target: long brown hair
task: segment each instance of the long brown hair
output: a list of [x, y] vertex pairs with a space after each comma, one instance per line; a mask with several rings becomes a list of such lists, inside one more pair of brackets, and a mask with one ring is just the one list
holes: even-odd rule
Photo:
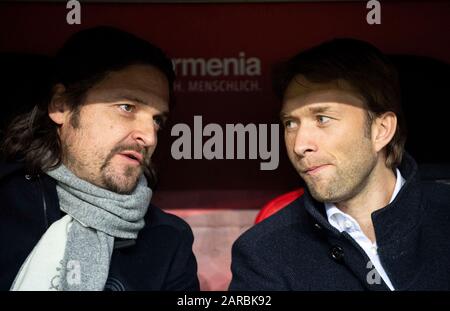
[[[141, 64], [154, 66], [166, 75], [171, 91], [175, 75], [172, 63], [162, 50], [148, 42], [129, 33], [110, 27], [102, 26], [81, 31], [70, 37], [55, 57], [52, 67], [52, 85], [62, 84], [65, 88], [65, 99], [75, 117], [84, 101], [88, 90], [101, 81], [112, 71], [117, 71], [134, 64]], [[31, 111], [15, 118], [5, 132], [5, 138], [2, 145], [2, 153], [4, 160], [9, 161], [15, 160], [24, 161], [28, 172], [32, 174], [47, 170], [60, 164], [62, 156], [61, 143], [57, 131], [57, 126], [50, 118], [48, 114], [48, 106], [54, 92], [50, 92], [45, 99], [37, 103]], [[144, 168], [146, 174], [149, 179], [153, 179], [155, 173], [149, 168]]]

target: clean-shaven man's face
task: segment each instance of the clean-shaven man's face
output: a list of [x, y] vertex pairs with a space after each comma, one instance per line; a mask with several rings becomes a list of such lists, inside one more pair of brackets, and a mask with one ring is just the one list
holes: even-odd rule
[[304, 180], [313, 197], [320, 202], [339, 202], [347, 200], [353, 197], [363, 189], [377, 161], [377, 154], [371, 139], [371, 128], [367, 121], [368, 116], [362, 99], [353, 92], [341, 90], [334, 85], [314, 85], [307, 82], [301, 77], [296, 77], [289, 85], [285, 92], [281, 118], [284, 125], [285, 141], [289, 158], [297, 171]]
[[[168, 112], [169, 88], [166, 76], [156, 68], [146, 65], [132, 65], [121, 70], [109, 73], [105, 78], [88, 91], [85, 101], [78, 113], [73, 111], [67, 112], [62, 116], [54, 115], [61, 125], [58, 131], [61, 140], [63, 152], [63, 163], [78, 177], [103, 188], [119, 193], [131, 193], [135, 188], [145, 165], [149, 165], [151, 157], [157, 144], [157, 133], [165, 119]], [[51, 118], [55, 120], [50, 113]]]

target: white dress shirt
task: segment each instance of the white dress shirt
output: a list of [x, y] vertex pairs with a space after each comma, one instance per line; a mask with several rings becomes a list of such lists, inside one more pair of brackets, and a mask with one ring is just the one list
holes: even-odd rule
[[[371, 261], [373, 266], [381, 277], [391, 290], [395, 290], [381, 263], [378, 255], [376, 242], [372, 243], [370, 239], [363, 233], [358, 223], [354, 218], [338, 209], [333, 203], [325, 203], [326, 211], [329, 223], [334, 227], [341, 232], [345, 231], [354, 239], [365, 252]], [[396, 168], [396, 182], [394, 191], [389, 202], [390, 203], [394, 200], [396, 196], [405, 182], [405, 179], [401, 176], [400, 171]]]

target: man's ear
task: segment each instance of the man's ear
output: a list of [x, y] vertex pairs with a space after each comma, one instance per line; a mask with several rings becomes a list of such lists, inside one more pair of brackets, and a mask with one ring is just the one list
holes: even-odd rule
[[48, 106], [48, 114], [51, 119], [58, 125], [63, 125], [66, 121], [68, 117], [70, 111], [69, 107], [66, 103], [65, 93], [65, 89], [64, 85], [60, 84], [56, 84], [53, 89], [53, 95], [49, 105]]
[[397, 118], [394, 112], [386, 112], [376, 117], [372, 125], [372, 138], [374, 147], [376, 152], [378, 152], [384, 148], [392, 139], [396, 131], [397, 125]]

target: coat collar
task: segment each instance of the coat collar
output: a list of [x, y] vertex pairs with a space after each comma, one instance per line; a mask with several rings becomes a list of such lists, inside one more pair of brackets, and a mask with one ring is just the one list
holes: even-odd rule
[[[405, 179], [405, 183], [393, 201], [386, 206], [372, 213], [372, 217], [378, 246], [389, 243], [403, 237], [415, 227], [420, 220], [423, 209], [421, 202], [422, 196], [419, 185], [420, 180], [417, 165], [413, 158], [409, 154], [405, 153], [399, 169], [402, 175]], [[336, 236], [340, 235], [339, 231], [329, 224], [325, 211], [324, 204], [315, 200], [306, 188], [304, 197], [306, 210], [314, 219], [332, 235]]]
[[411, 156], [406, 153], [399, 169], [405, 179], [405, 183], [400, 191], [392, 202], [383, 208], [372, 213], [372, 217], [378, 245], [382, 245], [391, 243], [403, 238], [416, 227], [421, 220], [421, 215], [423, 214], [425, 206], [422, 202], [422, 194], [420, 184], [420, 177], [418, 171], [417, 165]]

